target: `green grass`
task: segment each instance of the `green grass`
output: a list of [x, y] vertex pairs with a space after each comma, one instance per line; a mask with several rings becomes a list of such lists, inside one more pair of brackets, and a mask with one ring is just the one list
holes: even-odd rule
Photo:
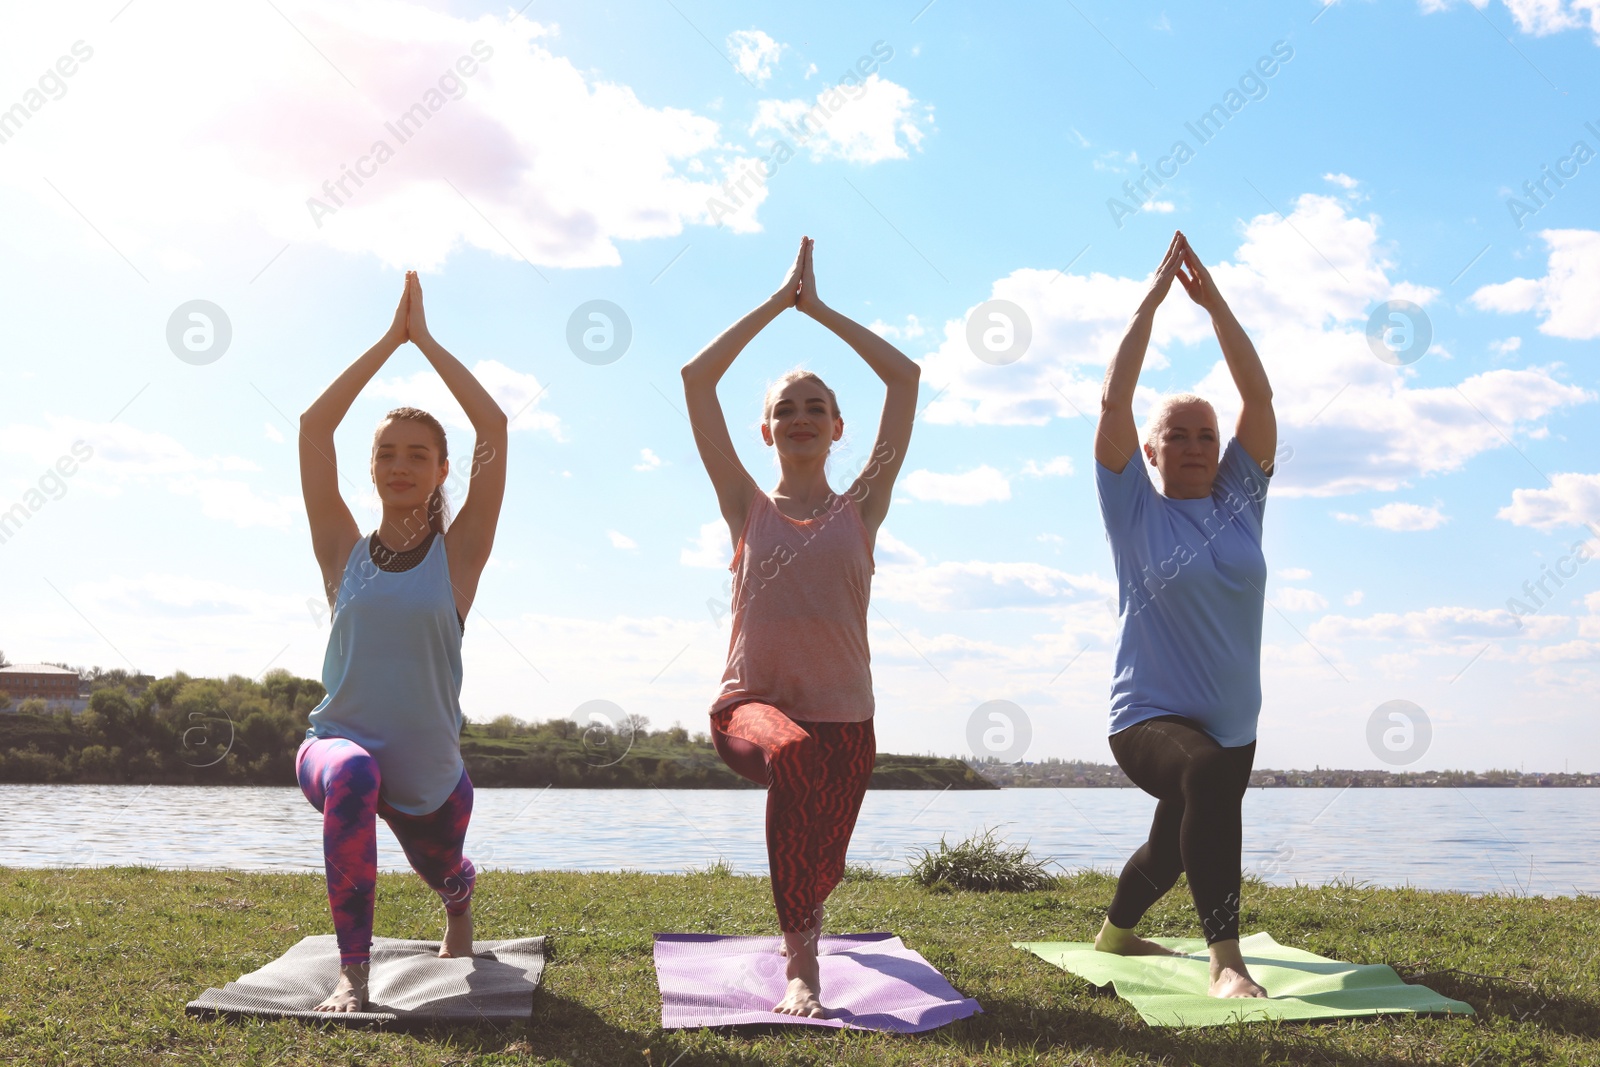
[[[361, 1064], [382, 1065], [552, 1064], [655, 1067], [704, 1065], [1173, 1065], [1600, 1064], [1600, 906], [1594, 899], [1478, 898], [1344, 885], [1317, 889], [1248, 886], [1242, 925], [1320, 954], [1360, 962], [1386, 962], [1479, 1010], [1475, 1020], [1385, 1018], [1314, 1025], [1254, 1024], [1192, 1031], [1150, 1030], [1124, 1002], [1009, 946], [1012, 940], [1088, 940], [1098, 927], [1115, 883], [1097, 872], [1064, 877], [1050, 890], [1014, 893], [930, 892], [906, 877], [855, 877], [841, 885], [830, 902], [830, 930], [894, 930], [984, 1007], [984, 1013], [919, 1037], [781, 1028], [760, 1032], [662, 1031], [651, 953], [653, 931], [773, 933], [768, 882], [718, 869], [674, 875], [485, 872], [475, 901], [480, 938], [549, 934], [550, 960], [529, 1027], [507, 1033], [481, 1028], [405, 1035], [275, 1023], [200, 1022], [183, 1016], [184, 1002], [266, 963], [306, 934], [330, 932], [323, 880], [314, 875], [158, 871], [141, 868], [0, 870], [0, 1061], [33, 1064]], [[438, 938], [442, 909], [417, 878], [381, 875], [376, 933], [401, 938]], [[1148, 916], [1145, 933], [1194, 937], [1196, 922], [1181, 885]]]

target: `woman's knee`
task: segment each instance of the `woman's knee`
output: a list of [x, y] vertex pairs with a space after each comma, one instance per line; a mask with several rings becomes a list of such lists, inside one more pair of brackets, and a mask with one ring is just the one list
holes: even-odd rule
[[766, 756], [761, 747], [745, 739], [726, 734], [714, 725], [711, 734], [714, 749], [725, 765], [747, 780], [763, 785], [767, 784]]

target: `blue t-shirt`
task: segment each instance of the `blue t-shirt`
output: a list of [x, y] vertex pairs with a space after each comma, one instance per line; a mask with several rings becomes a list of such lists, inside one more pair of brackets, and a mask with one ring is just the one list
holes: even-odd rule
[[1211, 496], [1193, 499], [1170, 499], [1152, 485], [1141, 449], [1118, 475], [1096, 462], [1097, 493], [1119, 584], [1119, 626], [1111, 691], [1110, 734], [1156, 716], [1175, 714], [1196, 720], [1219, 745], [1232, 748], [1254, 742], [1261, 701], [1260, 650], [1267, 569], [1262, 549], [1262, 522], [1268, 478], [1236, 438], [1230, 438], [1221, 454]]

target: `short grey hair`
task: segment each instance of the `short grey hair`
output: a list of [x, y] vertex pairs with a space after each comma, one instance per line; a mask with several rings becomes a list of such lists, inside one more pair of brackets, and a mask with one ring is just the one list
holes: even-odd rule
[[1146, 426], [1143, 443], [1153, 447], [1166, 426], [1172, 412], [1176, 408], [1192, 404], [1203, 405], [1211, 414], [1213, 423], [1216, 423], [1216, 411], [1208, 400], [1193, 393], [1178, 393], [1164, 396], [1157, 403]]

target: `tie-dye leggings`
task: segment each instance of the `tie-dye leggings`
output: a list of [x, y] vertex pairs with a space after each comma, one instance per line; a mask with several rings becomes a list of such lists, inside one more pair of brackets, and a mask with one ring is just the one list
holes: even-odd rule
[[440, 895], [450, 915], [468, 912], [477, 872], [461, 851], [473, 805], [473, 788], [465, 769], [453, 793], [433, 812], [418, 817], [400, 812], [380, 798], [380, 772], [375, 758], [357, 743], [341, 738], [307, 738], [298, 751], [296, 765], [297, 782], [310, 803], [323, 814], [323, 839], [329, 900], [342, 966], [365, 964], [370, 961], [376, 880], [376, 817], [382, 817], [398, 839], [413, 869]]
[[711, 715], [713, 744], [724, 762], [743, 777], [768, 787], [766, 829], [772, 889], [781, 928], [786, 934], [811, 932], [816, 908], [826, 900], [843, 876], [848, 846], [874, 764], [876, 748], [873, 722], [799, 722], [770, 705], [751, 702]]

